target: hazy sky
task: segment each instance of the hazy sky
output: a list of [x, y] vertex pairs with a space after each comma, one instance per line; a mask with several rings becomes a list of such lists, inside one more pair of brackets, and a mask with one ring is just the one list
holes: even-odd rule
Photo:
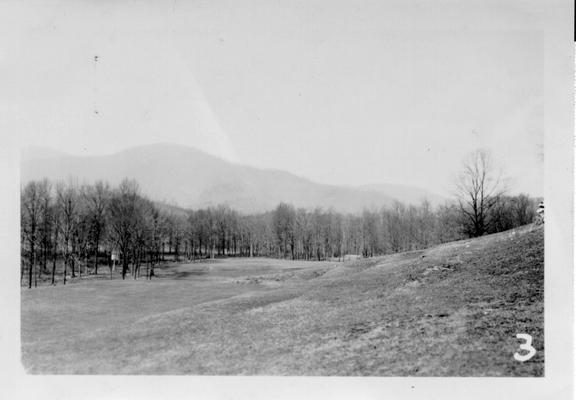
[[26, 23], [0, 28], [7, 45], [0, 47], [1, 105], [11, 123], [6, 127], [19, 136], [22, 144], [46, 145], [75, 154], [105, 154], [135, 145], [159, 142], [173, 142], [194, 146], [227, 159], [256, 166], [282, 169], [322, 182], [339, 184], [404, 183], [446, 194], [465, 154], [478, 147], [491, 148], [495, 159], [513, 179], [511, 190], [542, 194], [542, 167], [540, 146], [544, 134], [543, 50], [540, 17], [546, 2], [432, 1], [210, 1], [164, 2], [142, 1], [29, 3], [27, 7], [12, 2], [12, 12]]

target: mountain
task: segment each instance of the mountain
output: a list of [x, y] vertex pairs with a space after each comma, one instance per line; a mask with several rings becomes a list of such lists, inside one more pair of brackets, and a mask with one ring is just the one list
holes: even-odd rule
[[75, 156], [52, 150], [36, 147], [26, 149], [22, 152], [21, 165], [21, 178], [23, 182], [46, 177], [52, 180], [64, 180], [70, 177], [76, 178], [81, 182], [91, 182], [101, 179], [115, 185], [126, 177], [137, 180], [145, 194], [154, 200], [172, 203], [188, 208], [197, 208], [220, 204], [226, 204], [242, 212], [250, 213], [271, 210], [283, 201], [298, 207], [311, 208], [317, 207], [330, 208], [343, 212], [357, 212], [365, 208], [376, 208], [389, 205], [396, 199], [408, 203], [416, 203], [426, 196], [434, 205], [440, 197], [419, 189], [395, 185], [379, 185], [355, 187], [320, 184], [284, 171], [258, 168], [232, 163], [190, 147], [168, 144], [156, 144], [131, 148], [111, 155], [99, 156]]
[[371, 185], [366, 185], [360, 186], [361, 189], [387, 194], [408, 204], [420, 204], [424, 198], [429, 201], [431, 205], [436, 205], [444, 203], [449, 200], [445, 197], [435, 193], [416, 187], [397, 184], [373, 184]]

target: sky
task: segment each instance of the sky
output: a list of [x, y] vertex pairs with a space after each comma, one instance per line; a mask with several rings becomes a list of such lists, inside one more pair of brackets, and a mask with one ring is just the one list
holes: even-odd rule
[[4, 17], [0, 50], [0, 102], [4, 130], [16, 135], [20, 145], [47, 146], [78, 155], [108, 154], [137, 145], [166, 142], [192, 146], [237, 163], [285, 170], [323, 183], [353, 185], [392, 183], [416, 186], [441, 194], [449, 193], [465, 155], [478, 148], [489, 149], [509, 180], [510, 191], [542, 195], [544, 122], [544, 45], [541, 18], [544, 2], [440, 1], [177, 1], [166, 2], [135, 1], [9, 3], [19, 25], [11, 26], [11, 18]]

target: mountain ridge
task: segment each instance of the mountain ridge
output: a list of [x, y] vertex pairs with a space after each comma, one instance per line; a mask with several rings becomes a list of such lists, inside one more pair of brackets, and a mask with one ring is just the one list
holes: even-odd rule
[[[241, 212], [250, 213], [271, 210], [283, 201], [298, 207], [309, 208], [321, 207], [343, 212], [358, 212], [365, 208], [378, 208], [391, 205], [395, 199], [412, 205], [425, 197], [434, 205], [446, 201], [442, 197], [418, 188], [401, 185], [387, 185], [342, 186], [319, 183], [279, 169], [262, 169], [225, 160], [192, 147], [166, 143], [132, 147], [109, 155], [85, 156], [69, 155], [61, 151], [37, 146], [23, 150], [21, 160], [21, 181], [25, 182], [46, 177], [52, 180], [62, 180], [71, 177], [87, 182], [103, 179], [114, 185], [126, 177], [136, 179], [144, 193], [154, 200], [172, 203], [184, 208], [200, 208], [224, 203]], [[397, 189], [401, 187], [408, 195]]]

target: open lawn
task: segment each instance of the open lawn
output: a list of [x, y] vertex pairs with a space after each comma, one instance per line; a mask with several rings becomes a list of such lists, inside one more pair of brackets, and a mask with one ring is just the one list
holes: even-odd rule
[[[165, 265], [157, 270], [158, 278], [133, 280], [77, 279], [70, 285], [44, 286], [33, 289], [22, 288], [22, 357], [25, 368], [31, 373], [54, 374], [169, 374], [443, 376], [542, 376], [544, 372], [543, 319], [544, 248], [542, 227], [526, 226], [515, 230], [471, 240], [455, 242], [425, 250], [348, 262], [313, 262], [234, 258]], [[517, 332], [533, 335], [536, 355], [523, 364], [512, 357], [522, 341], [516, 339]]]

